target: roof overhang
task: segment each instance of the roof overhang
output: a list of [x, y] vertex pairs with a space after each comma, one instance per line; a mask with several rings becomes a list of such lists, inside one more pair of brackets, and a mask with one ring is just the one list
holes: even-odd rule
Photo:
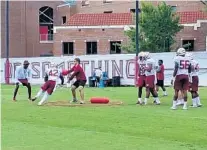
[[[55, 26], [54, 29], [54, 33], [58, 32], [57, 31], [57, 30], [61, 30], [76, 29], [112, 29], [123, 28], [124, 30], [128, 30], [132, 27], [133, 28], [135, 28], [135, 25], [112, 25], [106, 26], [108, 25], [105, 25], [101, 26]], [[182, 25], [185, 27], [194, 27], [194, 30], [197, 30], [197, 28], [201, 27], [201, 23], [207, 23], [207, 20], [197, 20], [197, 23], [181, 24]]]

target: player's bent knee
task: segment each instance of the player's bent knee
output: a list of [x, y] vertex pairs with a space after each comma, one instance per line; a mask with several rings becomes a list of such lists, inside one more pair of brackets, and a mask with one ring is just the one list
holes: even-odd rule
[[72, 85], [71, 90], [74, 91], [76, 90], [76, 87]]
[[83, 92], [84, 87], [83, 86], [79, 86], [78, 90], [81, 92], [82, 90]]

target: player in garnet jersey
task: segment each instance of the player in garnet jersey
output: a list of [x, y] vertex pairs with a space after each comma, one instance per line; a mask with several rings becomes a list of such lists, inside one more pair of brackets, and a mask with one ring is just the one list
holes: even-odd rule
[[184, 102], [183, 109], [186, 110], [187, 108], [187, 91], [189, 88], [189, 78], [188, 76], [191, 71], [190, 58], [185, 56], [186, 52], [184, 48], [179, 48], [177, 52], [177, 55], [174, 60], [175, 64], [175, 68], [174, 69], [172, 82], [174, 86], [174, 90], [175, 92], [173, 100], [173, 107], [172, 105], [171, 109], [177, 109], [177, 104], [178, 92], [181, 91], [183, 92], [184, 96]]
[[163, 60], [159, 60], [158, 63], [159, 66], [158, 67], [156, 71], [157, 71], [157, 76], [156, 74], [157, 78], [156, 91], [158, 92], [159, 91], [159, 87], [161, 87], [163, 91], [163, 95], [166, 96], [167, 96], [167, 94], [166, 90], [164, 86], [164, 69]]
[[59, 80], [60, 73], [55, 63], [51, 63], [51, 64], [48, 70], [46, 70], [45, 81], [46, 81], [43, 85], [40, 90], [37, 94], [32, 100], [33, 101], [34, 101], [38, 98], [44, 93], [44, 95], [41, 100], [38, 104], [39, 105], [43, 105], [47, 100], [49, 95], [53, 95], [52, 94], [56, 89], [58, 78]]
[[160, 99], [159, 101], [158, 95], [155, 89], [155, 73], [156, 71], [155, 62], [151, 57], [150, 59], [150, 54], [151, 53], [147, 52], [145, 54], [146, 61], [145, 72], [146, 77], [145, 81], [146, 85], [145, 84], [146, 88], [146, 97], [144, 103], [146, 105], [151, 92], [152, 96], [153, 94], [155, 104], [159, 105], [160, 103]]
[[70, 77], [68, 81], [69, 82], [75, 77], [76, 77], [76, 81], [73, 84], [71, 88], [72, 94], [73, 96], [73, 100], [70, 102], [77, 102], [76, 93], [76, 89], [78, 88], [80, 93], [81, 101], [80, 99], [80, 104], [84, 104], [84, 87], [86, 83], [87, 82], [85, 73], [84, 73], [83, 69], [80, 65], [80, 60], [79, 58], [75, 58], [74, 63], [76, 64], [72, 67], [73, 68], [69, 70], [62, 74], [68, 74], [72, 72], [74, 73], [70, 76]]
[[138, 99], [137, 104], [142, 104], [142, 90], [144, 86], [145, 88], [145, 76], [146, 78], [145, 73], [145, 68], [146, 64], [144, 58], [144, 52], [140, 52], [138, 56], [138, 63], [139, 67], [138, 74], [137, 84], [138, 88]]
[[192, 98], [192, 103], [193, 101], [192, 107], [201, 107], [202, 105], [200, 101], [199, 95], [198, 92], [199, 79], [198, 76], [199, 69], [199, 65], [197, 61], [193, 59], [192, 53], [187, 53], [186, 56], [190, 58], [191, 62], [189, 63], [191, 63], [191, 67], [190, 82], [190, 87], [189, 91], [191, 92]]

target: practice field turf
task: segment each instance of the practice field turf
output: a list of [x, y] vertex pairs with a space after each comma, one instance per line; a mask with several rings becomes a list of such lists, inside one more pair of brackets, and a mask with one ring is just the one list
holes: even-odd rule
[[[132, 87], [108, 88], [103, 89], [93, 88], [86, 88], [85, 90], [87, 99], [93, 96], [105, 96], [115, 100], [120, 100], [124, 102], [122, 106], [98, 107], [54, 107], [48, 106], [38, 107], [36, 102], [32, 103], [28, 102], [26, 89], [20, 86], [19, 93], [17, 98], [18, 102], [12, 102], [12, 95], [14, 86], [10, 86], [2, 85], [2, 150], [207, 150], [207, 88], [200, 88], [201, 101], [205, 107], [199, 108], [190, 108], [187, 110], [182, 110], [180, 106], [178, 110], [170, 110], [172, 95], [172, 88], [167, 89], [169, 97], [160, 97], [162, 103], [159, 107], [152, 104], [152, 97], [147, 106], [139, 106], [135, 105], [137, 99], [136, 88]], [[68, 88], [63, 88], [56, 91], [49, 99], [49, 101], [66, 100], [71, 99], [71, 94]], [[39, 86], [33, 86], [33, 97], [39, 89]]]

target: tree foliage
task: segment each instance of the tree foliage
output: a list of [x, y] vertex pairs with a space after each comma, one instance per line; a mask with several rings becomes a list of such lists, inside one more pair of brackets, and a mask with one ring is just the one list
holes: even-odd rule
[[[159, 3], [159, 5], [158, 6], [154, 6], [150, 3], [143, 2], [141, 6], [141, 12], [139, 16], [139, 47], [141, 51], [160, 52], [170, 51], [170, 47], [174, 42], [174, 37], [178, 31], [179, 32], [183, 27], [179, 24], [179, 16], [176, 16], [171, 7], [172, 6], [168, 6], [165, 2]], [[128, 51], [129, 52], [135, 52], [136, 42], [135, 38], [136, 30], [135, 28], [130, 28], [130, 30], [125, 31], [125, 33], [128, 37], [130, 42], [126, 45], [122, 45], [122, 49], [124, 49]]]

